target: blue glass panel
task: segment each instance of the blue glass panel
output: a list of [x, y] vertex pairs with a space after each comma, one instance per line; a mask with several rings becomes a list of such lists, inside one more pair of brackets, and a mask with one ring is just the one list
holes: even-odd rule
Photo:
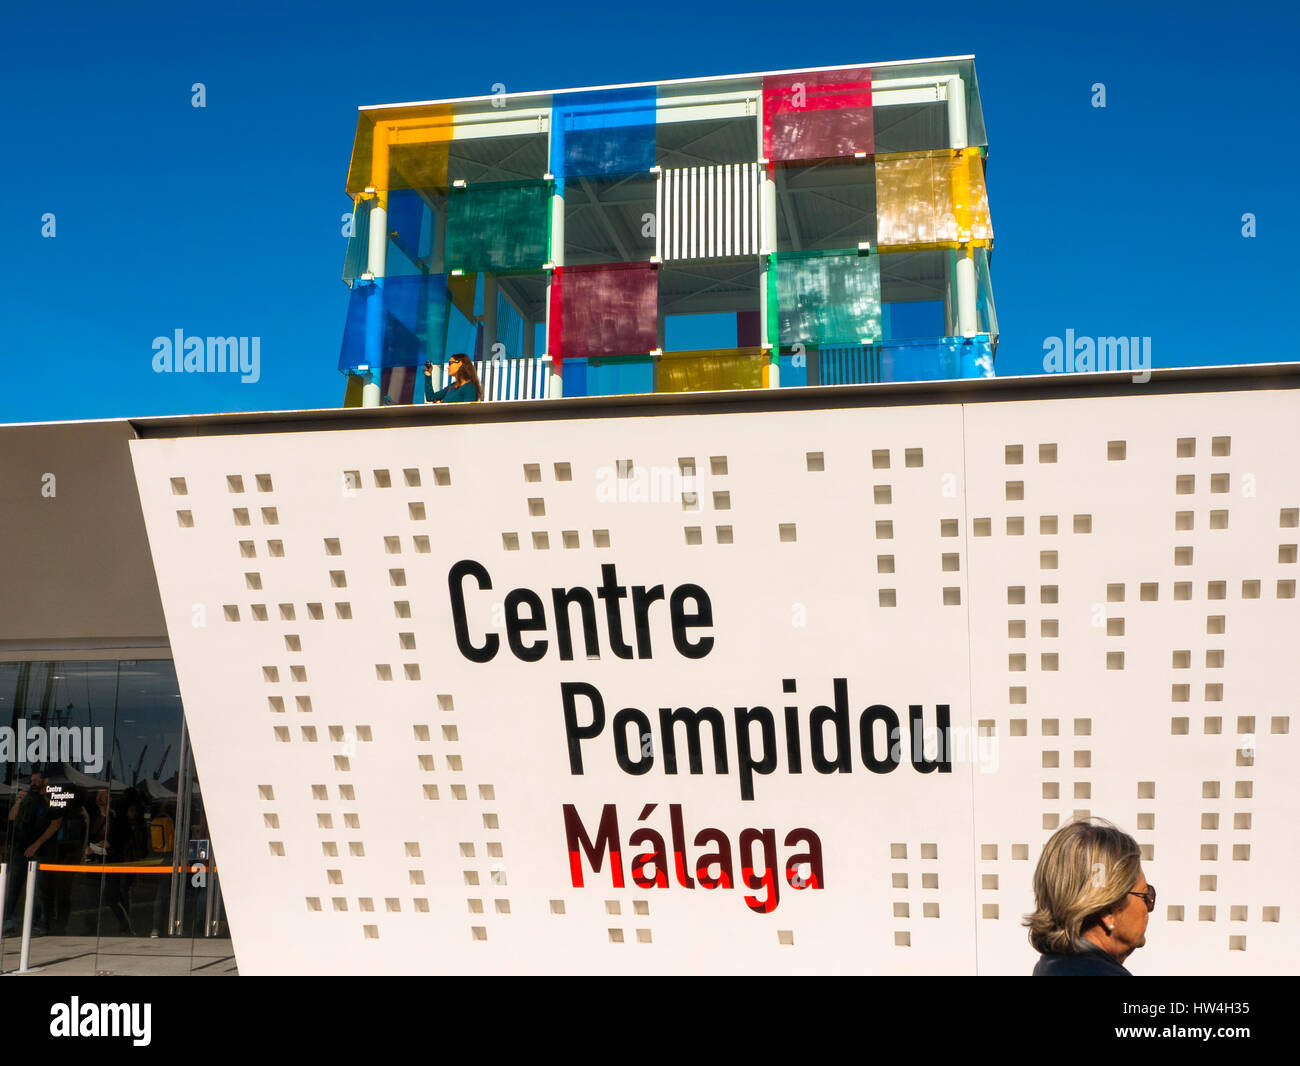
[[563, 178], [604, 176], [647, 172], [655, 165], [656, 95], [654, 86], [576, 94], [557, 97], [552, 110], [551, 170], [557, 181], [557, 191], [563, 193]]
[[808, 377], [808, 359], [806, 355], [800, 354], [782, 354], [779, 358], [780, 369], [779, 374], [780, 387], [797, 387], [809, 384]]
[[521, 316], [503, 292], [498, 291], [497, 304], [496, 339], [502, 348], [487, 353], [488, 358], [499, 353], [504, 358], [512, 358], [523, 354], [522, 345], [524, 324]]
[[368, 254], [369, 218], [374, 201], [370, 199], [363, 199], [356, 202], [353, 211], [352, 232], [348, 239], [345, 255], [345, 261], [342, 278], [349, 285], [367, 270]]
[[923, 381], [986, 377], [993, 376], [993, 352], [990, 338], [986, 335], [979, 335], [973, 338], [947, 338], [930, 341], [906, 342], [886, 345], [881, 349], [880, 364], [881, 381]]
[[[413, 264], [428, 256], [427, 236], [431, 231], [425, 216], [429, 214], [428, 208], [420, 193], [414, 190], [395, 190], [389, 193], [387, 219], [390, 240]], [[386, 272], [390, 276], [398, 271], [389, 268]]]
[[562, 372], [562, 387], [564, 396], [588, 396], [587, 383], [587, 360], [583, 357], [564, 360]]
[[913, 339], [930, 339], [942, 336], [945, 332], [945, 308], [942, 300], [893, 302], [884, 304], [885, 320], [885, 341]]
[[448, 299], [445, 275], [379, 278], [371, 282], [357, 282], [351, 291], [338, 369], [346, 374], [364, 366], [372, 369], [421, 366], [425, 360], [441, 361], [445, 342]]
[[570, 391], [571, 375], [574, 364], [585, 364], [583, 376], [585, 380], [583, 395], [608, 395], [654, 393], [654, 359], [646, 355], [625, 357], [605, 357], [586, 359], [565, 359], [563, 369], [564, 392], [566, 396], [580, 394]]
[[882, 380], [894, 382], [943, 380], [955, 378], [957, 364], [955, 346], [950, 340], [919, 343], [890, 345], [885, 347], [881, 356]]

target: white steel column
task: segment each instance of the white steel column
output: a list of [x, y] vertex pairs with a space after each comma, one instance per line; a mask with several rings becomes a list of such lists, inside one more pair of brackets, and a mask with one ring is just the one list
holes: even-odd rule
[[[977, 300], [977, 283], [973, 251], [968, 245], [958, 247], [955, 266], [955, 280], [957, 296], [957, 322], [959, 334], [964, 337], [974, 336], [978, 331]], [[954, 75], [948, 79], [946, 90], [950, 139], [950, 147], [959, 152], [968, 147], [968, 127], [964, 83], [960, 76]]]
[[[4, 919], [3, 910], [4, 904], [7, 899], [7, 874], [8, 864], [0, 861], [0, 919]], [[0, 921], [0, 974], [4, 974], [3, 966], [4, 922]]]
[[[759, 282], [760, 332], [760, 346], [767, 344], [770, 336], [769, 317], [775, 309], [769, 308], [768, 294], [769, 288], [770, 254], [775, 252], [777, 240], [776, 209], [777, 204], [775, 183], [765, 155], [763, 138], [764, 128], [763, 102], [761, 93], [755, 97], [756, 131], [760, 173], [759, 193], [754, 220], [757, 231], [760, 260]], [[772, 347], [768, 367], [767, 385], [771, 388], [780, 387], [779, 336]]]
[[958, 324], [961, 337], [971, 337], [978, 333], [977, 298], [977, 281], [973, 249], [968, 247], [958, 248], [956, 263], [956, 281], [958, 305]]
[[[777, 240], [777, 196], [776, 185], [770, 170], [764, 165], [761, 188], [761, 206], [760, 245], [762, 249], [760, 263], [760, 344], [766, 344], [770, 336], [769, 317], [776, 310], [769, 307], [768, 295], [769, 289], [769, 271], [776, 269], [770, 262], [769, 253], [775, 253]], [[778, 335], [776, 343], [772, 346], [769, 366], [768, 387], [779, 388], [780, 369], [779, 358], [780, 348]]]
[[950, 135], [950, 147], [960, 149], [968, 146], [968, 129], [966, 103], [963, 79], [958, 75], [953, 75], [947, 79], [946, 89], [948, 120]]
[[[36, 881], [38, 873], [38, 861], [34, 859], [28, 862], [24, 913], [22, 927], [19, 973], [25, 973], [29, 970], [30, 954], [30, 946], [34, 913]], [[44, 919], [48, 922], [50, 916], [46, 915]]]
[[[379, 407], [382, 401], [382, 392], [380, 382], [382, 352], [383, 328], [382, 316], [383, 312], [382, 299], [372, 298], [367, 305], [366, 348], [368, 375], [362, 390], [362, 407]], [[375, 192], [375, 200], [369, 218], [368, 250], [367, 271], [374, 280], [382, 279], [386, 272], [387, 232], [386, 192]]]
[[[551, 264], [556, 267], [563, 267], [565, 234], [564, 225], [564, 212], [565, 208], [562, 179], [557, 179], [551, 203]], [[551, 327], [552, 306], [551, 295], [552, 280], [548, 276], [546, 308], [546, 345], [550, 356], [549, 345], [552, 332]], [[549, 393], [551, 397], [563, 396], [561, 373], [553, 373], [550, 380]], [[552, 130], [552, 138], [556, 134]]]

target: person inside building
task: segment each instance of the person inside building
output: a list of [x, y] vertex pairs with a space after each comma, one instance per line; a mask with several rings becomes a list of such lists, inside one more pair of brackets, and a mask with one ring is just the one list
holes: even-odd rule
[[[54, 807], [50, 799], [47, 779], [41, 771], [33, 770], [30, 779], [30, 787], [20, 792], [9, 812], [14, 844], [10, 859], [4, 915], [6, 933], [17, 931], [22, 908], [29, 861], [52, 863], [57, 846], [57, 837], [63, 821], [61, 810]], [[38, 877], [35, 899], [34, 935], [44, 935], [46, 925], [52, 917], [53, 899], [53, 886], [49, 876]]]
[[425, 362], [425, 403], [475, 402], [481, 399], [482, 389], [472, 360], [463, 353], [456, 353], [448, 356], [448, 384], [438, 391], [433, 388], [432, 380], [433, 362]]
[[1148, 918], [1155, 905], [1155, 889], [1147, 883], [1140, 865], [1141, 851], [1135, 839], [1102, 819], [1074, 820], [1057, 831], [1045, 845], [1032, 880], [1037, 909], [1025, 919], [1031, 944], [1042, 954], [1033, 971], [1033, 976], [1132, 976], [1123, 963], [1132, 952], [1145, 944]]
[[[129, 862], [141, 857], [134, 846], [136, 834], [128, 816], [128, 800], [124, 796], [114, 806], [109, 789], [101, 789], [95, 795], [90, 819], [86, 855], [87, 864], [113, 866]], [[116, 920], [119, 935], [133, 935], [134, 931], [130, 920], [130, 876], [117, 871], [102, 873], [102, 893], [98, 907], [107, 907]], [[109, 935], [101, 925], [99, 935]]]

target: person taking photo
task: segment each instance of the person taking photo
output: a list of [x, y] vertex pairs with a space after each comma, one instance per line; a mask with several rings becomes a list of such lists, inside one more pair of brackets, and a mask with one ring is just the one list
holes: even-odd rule
[[455, 353], [448, 357], [448, 384], [438, 391], [433, 388], [432, 379], [433, 363], [425, 362], [425, 378], [424, 391], [426, 403], [435, 403], [474, 402], [481, 399], [482, 390], [472, 361], [463, 353]]

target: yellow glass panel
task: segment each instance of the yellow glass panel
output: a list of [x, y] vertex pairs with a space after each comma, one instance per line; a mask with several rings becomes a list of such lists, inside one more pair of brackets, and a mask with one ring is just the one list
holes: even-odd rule
[[360, 112], [354, 143], [346, 190], [349, 195], [356, 195], [370, 186], [381, 192], [392, 189], [441, 188], [447, 185], [448, 146], [454, 134], [454, 115], [450, 103], [402, 108], [390, 108]]
[[345, 408], [362, 407], [362, 395], [364, 384], [364, 379], [361, 375], [349, 374], [346, 378], [345, 396], [343, 406]]
[[656, 372], [656, 392], [686, 392], [759, 388], [764, 385], [764, 369], [770, 360], [760, 347], [732, 349], [668, 352], [659, 357]]
[[954, 243], [964, 239], [982, 242], [990, 241], [993, 236], [980, 150], [973, 147], [958, 151], [946, 150], [879, 155], [875, 162], [878, 225], [877, 242], [882, 250], [905, 247], [931, 247]]
[[470, 322], [474, 322], [477, 284], [477, 273], [471, 272], [461, 275], [453, 275], [448, 278], [447, 285], [453, 306]]

